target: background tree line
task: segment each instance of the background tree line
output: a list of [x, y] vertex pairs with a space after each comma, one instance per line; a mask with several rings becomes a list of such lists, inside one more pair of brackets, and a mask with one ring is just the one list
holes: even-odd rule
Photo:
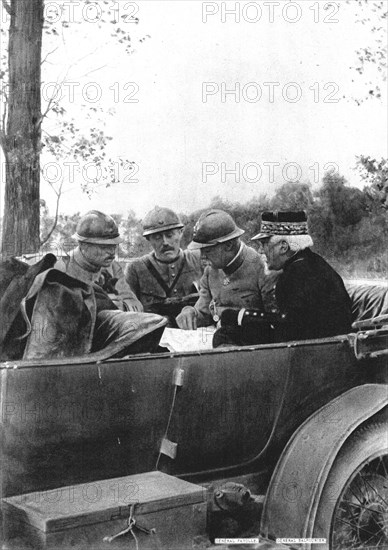
[[[246, 232], [243, 238], [246, 242], [260, 230], [260, 213], [266, 210], [282, 210], [303, 209], [307, 211], [309, 218], [310, 231], [314, 241], [314, 249], [321, 254], [345, 277], [369, 277], [388, 278], [388, 217], [380, 196], [378, 184], [373, 184], [361, 190], [349, 185], [343, 176], [334, 173], [325, 175], [320, 186], [313, 189], [309, 183], [286, 183], [277, 189], [276, 193], [270, 197], [264, 194], [243, 203], [227, 201], [217, 195], [210, 202], [207, 208], [218, 208], [229, 212]], [[142, 236], [141, 220], [137, 218], [132, 210], [126, 216], [119, 214], [112, 214], [119, 226], [124, 241], [119, 248], [119, 258], [124, 260], [144, 254], [151, 250], [149, 244]], [[42, 252], [50, 251], [56, 254], [65, 254], [77, 244], [72, 238], [81, 213], [71, 215], [59, 215], [56, 227], [42, 248]], [[201, 213], [207, 209], [202, 209], [188, 214], [181, 214], [182, 220], [185, 224], [183, 246], [186, 247], [192, 238], [193, 228]], [[41, 239], [44, 240], [53, 223], [53, 217], [42, 200], [41, 207]]]
[[[0, 60], [0, 144], [5, 160], [5, 189], [1, 255], [5, 257], [36, 252], [43, 243], [42, 249], [62, 253], [76, 244], [71, 238], [81, 213], [65, 216], [59, 214], [59, 201], [62, 190], [62, 182], [54, 191], [58, 198], [56, 213], [50, 213], [41, 197], [41, 170], [40, 159], [42, 150], [55, 161], [68, 157], [85, 162], [91, 161], [98, 167], [108, 171], [103, 178], [107, 186], [116, 183], [116, 176], [109, 173], [106, 149], [111, 137], [105, 134], [102, 121], [107, 113], [93, 107], [85, 111], [85, 120], [90, 120], [92, 126], [85, 136], [80, 130], [77, 123], [54, 96], [41, 106], [41, 89], [48, 58], [57, 50], [59, 38], [69, 32], [69, 39], [76, 40], [75, 25], [64, 19], [57, 22], [45, 16], [45, 0], [1, 0], [1, 4], [10, 21], [0, 29], [3, 45]], [[339, 174], [326, 175], [318, 189], [302, 183], [287, 183], [278, 189], [273, 198], [265, 195], [254, 198], [243, 204], [228, 202], [216, 196], [208, 206], [228, 210], [246, 230], [246, 240], [259, 230], [259, 212], [268, 209], [305, 208], [309, 215], [316, 248], [346, 275], [368, 276], [372, 274], [387, 277], [387, 256], [388, 160], [362, 155], [357, 159], [358, 167], [367, 187], [363, 191], [349, 186]], [[365, 94], [354, 99], [358, 105], [367, 100], [381, 101], [386, 84], [386, 64], [387, 56], [386, 35], [387, 5], [385, 1], [351, 0], [360, 9], [356, 21], [370, 29], [370, 42], [356, 51], [355, 65], [349, 68], [365, 80]], [[141, 222], [132, 211], [127, 216], [115, 215], [125, 240], [120, 249], [120, 257], [127, 258], [137, 256], [149, 250], [148, 243], [141, 237]], [[103, 15], [97, 27], [108, 34], [110, 48], [114, 43], [131, 55], [133, 49], [130, 34], [121, 22], [110, 16], [110, 0], [100, 0], [99, 5]], [[187, 223], [184, 236], [185, 245], [190, 241], [193, 226], [202, 211], [198, 211], [181, 217]], [[98, 57], [90, 72], [98, 70]], [[93, 189], [84, 187], [85, 193], [92, 193]], [[84, 0], [85, 5], [94, 2]]]

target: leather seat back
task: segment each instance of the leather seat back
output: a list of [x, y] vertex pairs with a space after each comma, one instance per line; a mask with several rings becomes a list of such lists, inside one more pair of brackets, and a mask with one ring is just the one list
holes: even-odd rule
[[381, 284], [368, 284], [366, 283], [360, 284], [349, 281], [345, 283], [346, 288], [352, 301], [352, 322], [360, 321], [377, 317], [383, 315], [388, 315], [388, 286]]

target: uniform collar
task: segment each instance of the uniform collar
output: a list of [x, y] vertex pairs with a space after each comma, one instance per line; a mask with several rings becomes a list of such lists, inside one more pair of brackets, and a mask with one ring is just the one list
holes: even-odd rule
[[162, 260], [157, 258], [154, 251], [153, 253], [152, 251], [152, 257], [155, 262], [161, 264], [171, 264], [175, 263], [179, 261], [183, 258], [183, 253], [182, 249], [180, 249], [178, 254], [175, 259], [169, 260]]
[[223, 271], [226, 275], [230, 275], [236, 271], [242, 264], [245, 258], [246, 252], [246, 245], [243, 243], [241, 243], [238, 253], [236, 255], [223, 270]]
[[72, 255], [75, 262], [83, 269], [89, 272], [93, 273], [97, 273], [102, 269], [99, 267], [97, 267], [89, 262], [88, 261], [84, 256], [81, 251], [79, 247], [78, 247], [72, 251]]
[[283, 268], [284, 269], [288, 268], [289, 266], [298, 261], [301, 261], [305, 259], [311, 252], [310, 248], [306, 248], [306, 249], [299, 251], [287, 260], [284, 265]]

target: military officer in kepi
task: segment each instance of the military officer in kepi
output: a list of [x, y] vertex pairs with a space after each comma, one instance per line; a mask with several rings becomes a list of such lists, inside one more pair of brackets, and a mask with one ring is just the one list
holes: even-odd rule
[[145, 312], [151, 312], [168, 317], [170, 327], [176, 327], [175, 319], [185, 305], [197, 302], [199, 282], [202, 272], [199, 251], [181, 250], [181, 244], [184, 225], [176, 213], [167, 208], [156, 207], [146, 215], [143, 221], [143, 235], [151, 244], [153, 251], [145, 256], [132, 260], [126, 268], [126, 280], [142, 304]]
[[139, 312], [143, 311], [143, 307], [126, 281], [120, 264], [114, 260], [118, 244], [122, 242], [117, 225], [112, 217], [96, 210], [92, 210], [84, 215], [78, 222], [74, 237], [78, 242], [78, 246], [66, 256], [59, 259], [55, 267], [73, 277], [87, 283], [95, 283], [104, 289], [119, 310]]
[[351, 302], [341, 277], [322, 257], [312, 251], [313, 241], [308, 231], [307, 220], [305, 211], [288, 212], [262, 212], [261, 232], [251, 239], [259, 242], [266, 257], [269, 269], [282, 270], [277, 282], [275, 295], [279, 312], [273, 315], [260, 316], [253, 310], [246, 309], [237, 313], [230, 311], [225, 313], [221, 324], [227, 326], [239, 326], [243, 331], [248, 330], [250, 334], [254, 333], [255, 327], [258, 341], [262, 332], [267, 333], [270, 326], [269, 341], [277, 342], [320, 338], [344, 334], [351, 332]]
[[[237, 313], [245, 308], [255, 308], [255, 311], [264, 312], [273, 308], [274, 302], [274, 286], [278, 273], [272, 273], [267, 270], [262, 256], [252, 248], [244, 244], [240, 238], [245, 231], [238, 227], [232, 217], [224, 211], [213, 209], [203, 214], [195, 225], [193, 240], [189, 246], [190, 250], [200, 250], [202, 258], [209, 263], [200, 282], [200, 296], [194, 307], [186, 306], [176, 320], [181, 329], [194, 330], [198, 327], [214, 324], [218, 325], [225, 309]], [[235, 324], [218, 329], [214, 335], [213, 342], [213, 347], [218, 347], [224, 345], [243, 345], [251, 343], [250, 335]]]

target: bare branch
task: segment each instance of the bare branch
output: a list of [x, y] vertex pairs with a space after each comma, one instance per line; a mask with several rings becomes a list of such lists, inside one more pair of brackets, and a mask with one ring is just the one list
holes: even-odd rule
[[47, 53], [47, 54], [41, 62], [41, 65], [46, 61], [49, 56], [55, 52], [58, 48], [57, 46], [56, 48], [55, 48], [51, 51]]
[[[44, 113], [42, 114], [38, 123], [38, 127], [39, 125], [40, 127], [44, 119], [47, 115], [49, 111], [50, 111], [52, 107], [52, 103], [54, 102], [54, 93], [56, 92], [53, 92], [53, 94], [49, 100], [47, 107]], [[66, 81], [70, 68], [66, 71], [66, 73], [61, 83], [60, 82], [60, 86], [64, 86], [63, 85]], [[57, 85], [59, 85], [57, 79], [56, 84]], [[52, 53], [54, 52], [49, 52]]]
[[106, 64], [104, 64], [104, 65], [90, 71], [89, 71], [83, 75], [82, 75], [83, 77], [87, 76], [104, 68], [108, 65]]
[[48, 241], [55, 229], [57, 225], [59, 212], [59, 203], [62, 192], [62, 188], [63, 182], [59, 185], [59, 189], [57, 192], [51, 183], [50, 184], [57, 196], [56, 206], [56, 210], [53, 224], [50, 230], [46, 236], [45, 239], [40, 242], [40, 246], [42, 246]]
[[85, 55], [77, 59], [73, 64], [73, 66], [75, 66], [82, 61], [87, 58], [94, 54], [109, 44], [109, 43], [107, 40], [106, 42], [97, 46], [96, 48]]
[[[47, 108], [46, 109], [44, 113], [43, 112], [38, 123], [38, 126], [40, 126], [50, 110], [52, 109], [52, 105], [54, 102], [54, 93], [55, 93], [54, 91], [48, 102]], [[60, 85], [62, 86], [65, 81], [65, 78]], [[58, 81], [56, 83], [58, 86]]]
[[9, 15], [13, 15], [12, 14], [11, 6], [8, 4], [7, 4], [6, 0], [1, 0], [2, 2], [2, 4], [4, 8]]
[[40, 126], [50, 110], [51, 110], [51, 107], [54, 100], [54, 95], [52, 95], [52, 96], [49, 100], [47, 107], [44, 113], [43, 112], [37, 125], [38, 126]]

